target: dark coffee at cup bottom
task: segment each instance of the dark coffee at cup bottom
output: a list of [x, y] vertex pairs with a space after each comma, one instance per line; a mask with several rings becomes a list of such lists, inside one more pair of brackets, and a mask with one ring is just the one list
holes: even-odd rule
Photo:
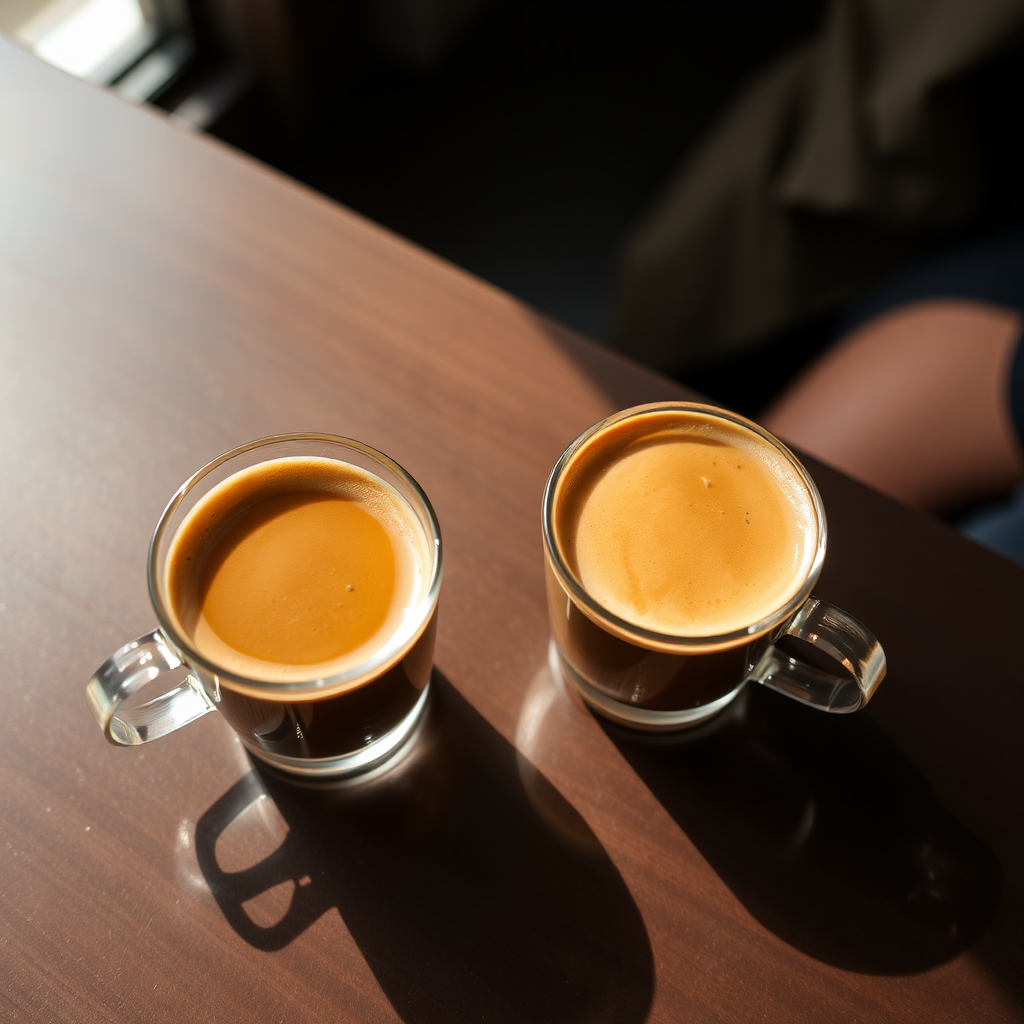
[[683, 655], [648, 649], [617, 637], [592, 621], [566, 595], [549, 568], [547, 572], [548, 605], [560, 609], [551, 615], [553, 637], [563, 660], [562, 668], [577, 686], [591, 686], [611, 699], [636, 708], [657, 712], [672, 712], [709, 706], [734, 691], [749, 669], [749, 644], [742, 644], [717, 652]]

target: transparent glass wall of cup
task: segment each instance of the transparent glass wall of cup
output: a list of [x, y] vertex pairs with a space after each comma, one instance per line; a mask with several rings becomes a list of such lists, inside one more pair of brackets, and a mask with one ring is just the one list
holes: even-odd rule
[[[160, 627], [117, 650], [97, 671], [87, 685], [87, 701], [107, 739], [115, 745], [133, 746], [159, 738], [214, 710], [221, 712], [252, 754], [286, 772], [306, 776], [334, 777], [369, 770], [397, 751], [412, 733], [425, 706], [432, 664], [442, 560], [440, 531], [433, 509], [417, 482], [393, 460], [360, 442], [327, 434], [283, 434], [252, 442], [222, 455], [187, 480], [170, 501], [157, 524], [150, 546], [148, 565], [149, 592]], [[167, 561], [174, 537], [191, 510], [216, 486], [238, 472], [263, 463], [291, 457], [330, 459], [370, 472], [399, 493], [412, 510], [422, 533], [429, 563], [423, 567], [425, 582], [418, 601], [388, 640], [361, 663], [333, 676], [293, 682], [273, 682], [237, 675], [202, 656], [177, 628], [168, 606]], [[165, 694], [138, 706], [126, 707], [122, 703], [144, 686], [163, 677], [172, 686]]]
[[[589, 428], [566, 449], [549, 476], [543, 499], [543, 528], [547, 593], [556, 667], [595, 712], [621, 725], [647, 731], [687, 729], [712, 717], [732, 702], [748, 682], [758, 682], [825, 711], [843, 713], [863, 708], [885, 674], [885, 658], [881, 646], [861, 623], [835, 606], [812, 596], [826, 553], [826, 519], [820, 495], [805, 468], [778, 439], [743, 417], [713, 407], [683, 402], [665, 402], [624, 410]], [[677, 411], [725, 421], [747, 431], [797, 472], [812, 503], [815, 536], [806, 574], [793, 597], [761, 620], [720, 636], [687, 636], [658, 633], [620, 618], [595, 600], [570, 568], [557, 535], [556, 504], [562, 479], [577, 453], [602, 432], [627, 420]]]

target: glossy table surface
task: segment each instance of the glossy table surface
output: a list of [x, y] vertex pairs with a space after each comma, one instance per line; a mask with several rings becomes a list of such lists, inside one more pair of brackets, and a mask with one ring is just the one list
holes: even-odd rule
[[[0, 709], [0, 1019], [23, 1021], [590, 1021], [995, 1021], [1024, 1019], [1022, 758], [1024, 570], [812, 462], [829, 515], [829, 558], [817, 592], [870, 623], [889, 654], [889, 676], [864, 714], [828, 717], [767, 691], [751, 692], [713, 735], [670, 746], [646, 745], [604, 729], [551, 678], [539, 530], [540, 495], [550, 466], [577, 432], [619, 407], [682, 394], [677, 386], [593, 345], [503, 294], [238, 154], [59, 72], [0, 39]], [[256, 769], [216, 714], [145, 748], [115, 749], [104, 742], [83, 700], [86, 678], [115, 647], [153, 627], [143, 571], [149, 535], [166, 500], [191, 472], [227, 448], [261, 435], [306, 428], [357, 437], [399, 460], [430, 494], [443, 528], [446, 558], [432, 703], [420, 740], [394, 770], [364, 784], [328, 791], [295, 789]]]

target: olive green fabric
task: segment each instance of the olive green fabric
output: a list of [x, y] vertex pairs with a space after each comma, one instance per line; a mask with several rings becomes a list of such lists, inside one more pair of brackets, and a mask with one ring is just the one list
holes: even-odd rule
[[708, 137], [687, 160], [626, 244], [612, 344], [669, 373], [749, 349], [781, 329], [834, 309], [928, 242], [969, 221], [977, 204], [979, 181], [957, 85], [965, 73], [1020, 42], [1024, 33], [1024, 0], [833, 0], [819, 36], [771, 67], [742, 93]]

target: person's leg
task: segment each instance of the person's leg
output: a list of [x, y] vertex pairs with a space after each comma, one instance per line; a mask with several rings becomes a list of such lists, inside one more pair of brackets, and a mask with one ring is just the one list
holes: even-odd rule
[[1024, 477], [1024, 455], [1011, 418], [1008, 392], [1010, 366], [1021, 335], [1021, 314], [1003, 307], [965, 300], [920, 301], [882, 314], [849, 334], [815, 364], [761, 418], [765, 426], [788, 442], [911, 506], [935, 512], [950, 511], [1009, 490]]

